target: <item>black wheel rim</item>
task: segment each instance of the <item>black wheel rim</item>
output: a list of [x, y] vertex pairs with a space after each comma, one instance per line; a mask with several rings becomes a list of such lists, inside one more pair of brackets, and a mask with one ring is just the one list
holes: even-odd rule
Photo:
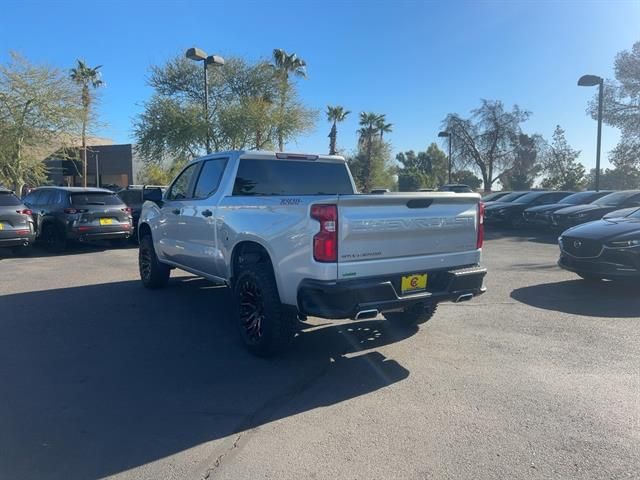
[[142, 279], [146, 281], [150, 278], [152, 261], [150, 249], [147, 247], [141, 247], [139, 250], [139, 262], [140, 272]]
[[263, 298], [260, 289], [256, 283], [250, 280], [245, 280], [242, 284], [240, 290], [239, 309], [240, 307], [240, 321], [242, 330], [247, 340], [252, 343], [258, 343], [262, 337], [262, 329], [264, 317], [264, 309]]

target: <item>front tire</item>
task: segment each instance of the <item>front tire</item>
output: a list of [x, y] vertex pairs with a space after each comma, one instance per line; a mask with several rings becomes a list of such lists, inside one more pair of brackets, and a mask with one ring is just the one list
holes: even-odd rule
[[245, 346], [252, 354], [263, 357], [273, 356], [285, 350], [289, 345], [294, 336], [297, 317], [288, 313], [281, 303], [274, 276], [271, 267], [264, 263], [255, 263], [247, 266], [241, 270], [234, 283], [233, 290], [233, 298], [235, 310], [235, 319]]
[[594, 274], [582, 273], [578, 273], [576, 274], [584, 280], [590, 282], [599, 282], [603, 280], [603, 277]]
[[383, 312], [383, 316], [392, 323], [404, 327], [409, 327], [424, 323], [431, 319], [437, 310], [437, 304], [418, 304], [408, 308], [400, 312]]
[[170, 267], [164, 264], [159, 261], [154, 248], [151, 235], [145, 235], [140, 242], [138, 259], [140, 276], [144, 286], [150, 289], [158, 289], [166, 286], [170, 276]]

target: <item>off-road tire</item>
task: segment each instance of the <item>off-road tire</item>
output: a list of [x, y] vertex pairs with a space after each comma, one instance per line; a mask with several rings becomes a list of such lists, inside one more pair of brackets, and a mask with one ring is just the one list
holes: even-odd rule
[[431, 319], [437, 310], [437, 304], [433, 303], [434, 304], [418, 304], [399, 312], [383, 312], [383, 315], [387, 320], [396, 325], [406, 327], [412, 326], [424, 323]]
[[138, 258], [140, 277], [145, 287], [151, 289], [158, 289], [166, 286], [170, 276], [170, 267], [164, 264], [159, 261], [154, 248], [151, 235], [145, 235], [140, 242]]
[[294, 336], [298, 322], [297, 317], [282, 306], [272, 268], [268, 263], [255, 263], [244, 266], [234, 281], [232, 290], [234, 309], [234, 319], [245, 347], [254, 355], [264, 357], [273, 356], [286, 350]]

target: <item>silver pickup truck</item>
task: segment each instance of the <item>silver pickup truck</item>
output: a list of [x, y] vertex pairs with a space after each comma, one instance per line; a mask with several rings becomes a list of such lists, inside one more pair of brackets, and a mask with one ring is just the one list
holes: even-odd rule
[[347, 318], [355, 319], [372, 318], [380, 313], [390, 321], [405, 325], [425, 322], [434, 314], [438, 302], [467, 300], [484, 292], [483, 281], [486, 270], [479, 265], [483, 238], [483, 208], [479, 195], [444, 192], [371, 195], [359, 194], [343, 157], [250, 151], [235, 151], [212, 154], [189, 163], [163, 194], [158, 190], [148, 191], [139, 222], [139, 268], [142, 281], [147, 288], [165, 287], [172, 268], [178, 268], [217, 282], [224, 282], [232, 289], [235, 317], [243, 340], [250, 351], [259, 355], [272, 355], [284, 349], [293, 337], [300, 319], [310, 316], [332, 319]]

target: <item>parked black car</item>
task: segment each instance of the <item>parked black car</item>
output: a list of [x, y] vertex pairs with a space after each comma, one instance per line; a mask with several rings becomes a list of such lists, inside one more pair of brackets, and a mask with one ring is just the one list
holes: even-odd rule
[[513, 193], [510, 191], [498, 191], [500, 192], [495, 192], [489, 193], [485, 195], [482, 197], [482, 201], [486, 203], [489, 202], [494, 201], [498, 201], [502, 198], [511, 193]]
[[556, 203], [565, 197], [571, 194], [571, 192], [561, 191], [532, 191], [518, 198], [514, 201], [507, 203], [498, 202], [485, 208], [485, 225], [499, 224], [515, 228], [523, 226], [525, 223], [523, 212], [530, 207]]
[[167, 187], [163, 186], [140, 185], [131, 185], [125, 189], [119, 190], [118, 195], [120, 198], [131, 210], [134, 232], [136, 232], [142, 206], [145, 200], [145, 193], [153, 189], [160, 189], [164, 193]]
[[36, 237], [36, 232], [31, 210], [10, 190], [0, 187], [0, 247], [10, 247], [15, 255], [26, 255], [30, 252], [30, 248]]
[[628, 190], [611, 193], [604, 196], [586, 205], [582, 205], [564, 208], [556, 211], [552, 215], [552, 226], [557, 229], [563, 231], [571, 227], [581, 224], [600, 219], [605, 215], [616, 210], [633, 207], [640, 207], [640, 190]]
[[497, 200], [489, 200], [487, 201], [483, 200], [485, 207], [498, 203], [509, 203], [513, 202], [519, 198], [530, 192], [531, 191], [517, 191], [515, 192], [511, 192]]
[[48, 249], [59, 252], [65, 248], [67, 241], [72, 240], [85, 242], [97, 240], [110, 240], [114, 246], [121, 246], [133, 234], [131, 211], [114, 192], [108, 190], [95, 188], [63, 187], [42, 187], [32, 191], [23, 201], [33, 212], [39, 239], [43, 241]]
[[574, 227], [564, 232], [559, 238], [559, 244], [561, 252], [558, 264], [562, 268], [576, 273], [583, 278], [590, 280], [609, 279], [613, 280], [626, 279], [640, 279], [640, 209], [625, 217], [591, 222]]
[[583, 205], [588, 204], [602, 197], [611, 193], [611, 191], [583, 191], [567, 196], [557, 203], [532, 207], [525, 210], [524, 215], [525, 221], [532, 226], [536, 226], [551, 227], [551, 215], [556, 211], [565, 208], [577, 205]]

